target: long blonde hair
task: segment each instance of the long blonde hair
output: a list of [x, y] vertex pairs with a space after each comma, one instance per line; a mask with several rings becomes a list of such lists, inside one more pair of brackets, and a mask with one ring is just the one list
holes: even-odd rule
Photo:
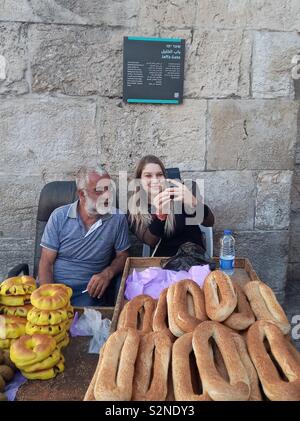
[[[131, 226], [134, 225], [136, 230], [144, 233], [147, 228], [151, 222], [152, 217], [148, 210], [148, 196], [146, 199], [146, 192], [141, 186], [140, 189], [135, 189], [130, 198], [128, 203], [129, 213], [129, 219]], [[142, 173], [144, 169], [147, 164], [155, 164], [159, 165], [162, 171], [165, 178], [167, 178], [165, 166], [160, 159], [153, 155], [147, 155], [139, 161], [135, 170], [134, 177], [135, 180], [140, 180]], [[175, 229], [175, 219], [174, 210], [172, 206], [170, 212], [168, 215], [165, 223], [164, 230], [165, 234], [169, 235], [173, 233]], [[141, 195], [145, 195], [142, 203], [147, 203], [147, 208], [136, 205], [138, 204]]]

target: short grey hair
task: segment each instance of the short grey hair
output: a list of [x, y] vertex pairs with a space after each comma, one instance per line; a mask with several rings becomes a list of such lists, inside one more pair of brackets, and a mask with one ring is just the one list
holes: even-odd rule
[[105, 175], [109, 175], [107, 171], [104, 167], [105, 166], [98, 164], [100, 165], [90, 166], [82, 166], [78, 171], [76, 175], [76, 186], [78, 190], [82, 190], [86, 188], [89, 181], [89, 175], [94, 172], [100, 175], [101, 176]]

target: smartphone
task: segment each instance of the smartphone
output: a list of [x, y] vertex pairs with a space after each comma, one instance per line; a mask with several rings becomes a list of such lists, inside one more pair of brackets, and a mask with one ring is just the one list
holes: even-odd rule
[[[180, 180], [181, 182], [181, 177], [180, 173], [179, 168], [168, 168], [167, 170], [166, 168], [167, 178], [169, 179], [173, 179]], [[176, 184], [172, 184], [171, 180], [169, 183], [169, 187], [174, 187], [175, 185]], [[174, 199], [174, 194], [170, 195], [170, 199]]]
[[181, 177], [179, 168], [167, 168], [166, 171], [167, 178], [172, 179], [182, 180], [181, 179]]

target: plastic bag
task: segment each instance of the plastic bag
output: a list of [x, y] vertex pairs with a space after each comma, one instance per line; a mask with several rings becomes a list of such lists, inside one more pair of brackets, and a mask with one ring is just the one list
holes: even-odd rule
[[92, 309], [88, 308], [84, 308], [84, 312], [78, 320], [72, 325], [71, 332], [72, 336], [92, 336], [89, 346], [88, 353], [96, 353], [98, 354], [101, 348], [108, 338], [111, 322], [108, 318], [102, 319], [102, 315], [99, 311]]
[[193, 266], [209, 265], [211, 271], [216, 269], [216, 264], [212, 259], [208, 257], [204, 249], [200, 245], [190, 242], [186, 242], [179, 247], [177, 253], [172, 257], [161, 260], [161, 267], [164, 269], [173, 270], [177, 271], [182, 270], [188, 271]]

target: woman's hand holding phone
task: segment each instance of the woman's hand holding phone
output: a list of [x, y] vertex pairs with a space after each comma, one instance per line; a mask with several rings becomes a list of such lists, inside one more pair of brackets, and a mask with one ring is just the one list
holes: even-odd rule
[[173, 187], [169, 187], [165, 189], [163, 193], [165, 193], [165, 197], [169, 196], [172, 200], [181, 202], [193, 209], [194, 208], [196, 208], [197, 203], [197, 199], [185, 185], [178, 181], [173, 179], [167, 179], [167, 181], [173, 184]]
[[164, 189], [163, 191], [156, 195], [153, 201], [153, 204], [156, 210], [156, 214], [157, 218], [161, 220], [165, 220], [170, 213], [172, 198], [171, 200], [170, 195], [166, 190], [168, 189]]

